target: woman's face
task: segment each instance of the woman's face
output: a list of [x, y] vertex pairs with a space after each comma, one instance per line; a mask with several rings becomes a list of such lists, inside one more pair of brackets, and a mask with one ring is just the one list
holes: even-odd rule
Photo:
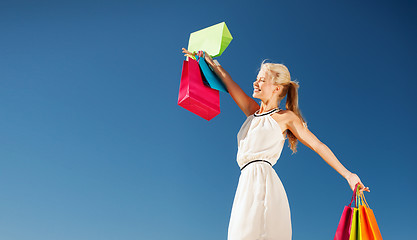
[[254, 89], [253, 93], [253, 97], [256, 98], [263, 100], [267, 100], [271, 98], [274, 94], [274, 90], [277, 90], [278, 85], [276, 85], [272, 82], [269, 71], [265, 68], [262, 68], [259, 72], [256, 80], [253, 84]]

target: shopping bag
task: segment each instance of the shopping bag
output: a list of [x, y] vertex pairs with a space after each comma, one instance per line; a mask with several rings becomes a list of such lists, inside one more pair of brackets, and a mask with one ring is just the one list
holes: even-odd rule
[[222, 81], [214, 72], [210, 67], [205, 60], [205, 52], [203, 56], [203, 57], [196, 56], [196, 59], [199, 64], [200, 67], [204, 77], [208, 85], [213, 89], [219, 90], [224, 92], [228, 93], [228, 92], [225, 86]]
[[188, 47], [188, 51], [192, 52], [202, 50], [206, 51], [209, 55], [213, 57], [217, 57], [221, 55], [233, 39], [224, 21], [221, 23], [217, 24], [200, 30], [192, 33], [190, 35]]
[[360, 215], [359, 206], [359, 192], [360, 186], [358, 182], [355, 186], [355, 206], [353, 210], [352, 221], [351, 225], [351, 229], [350, 233], [349, 240], [362, 240], [361, 235]]
[[220, 113], [220, 106], [219, 91], [211, 88], [203, 84], [202, 74], [199, 65], [195, 59], [189, 58], [188, 60], [184, 60], [183, 65], [178, 98], [178, 105], [186, 109], [207, 120], [210, 120], [216, 116]]
[[352, 222], [353, 212], [354, 214], [354, 208], [351, 206], [353, 201], [355, 200], [355, 207], [356, 205], [356, 193], [357, 192], [353, 191], [352, 197], [349, 205], [345, 206], [337, 228], [334, 240], [349, 240]]
[[361, 233], [360, 235], [361, 230], [360, 225], [360, 215], [359, 217], [360, 212], [359, 212], [358, 208], [354, 208], [353, 211], [352, 221], [350, 234], [349, 239], [350, 240], [362, 240], [361, 237]]
[[382, 240], [382, 237], [373, 212], [369, 207], [369, 206], [366, 201], [363, 193], [361, 193], [360, 196], [360, 202], [359, 209], [361, 221], [361, 234], [362, 240]]

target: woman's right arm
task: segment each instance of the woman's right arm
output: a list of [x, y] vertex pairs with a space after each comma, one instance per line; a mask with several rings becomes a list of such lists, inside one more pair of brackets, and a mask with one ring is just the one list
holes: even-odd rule
[[[256, 112], [259, 108], [258, 103], [244, 92], [237, 83], [233, 81], [229, 73], [221, 66], [216, 64], [213, 60], [209, 55], [210, 54], [205, 54], [205, 59], [206, 61], [214, 71], [221, 79], [233, 99], [246, 116], [249, 116]], [[194, 55], [187, 50], [183, 48], [183, 52], [187, 56]], [[200, 56], [203, 54], [200, 52]]]

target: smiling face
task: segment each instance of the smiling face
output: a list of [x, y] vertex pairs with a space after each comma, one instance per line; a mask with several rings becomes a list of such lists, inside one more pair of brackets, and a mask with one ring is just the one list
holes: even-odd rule
[[253, 97], [258, 99], [265, 100], [271, 99], [275, 92], [276, 95], [278, 89], [278, 85], [274, 84], [269, 75], [270, 74], [268, 70], [264, 67], [259, 71], [256, 81], [253, 84], [254, 89], [253, 93]]

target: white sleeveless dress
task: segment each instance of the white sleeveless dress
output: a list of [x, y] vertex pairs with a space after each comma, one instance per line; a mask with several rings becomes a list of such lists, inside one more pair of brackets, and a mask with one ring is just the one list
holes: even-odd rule
[[[242, 126], [237, 136], [238, 140], [238, 146], [237, 161], [240, 168], [245, 167], [241, 172], [232, 208], [228, 231], [228, 240], [291, 240], [292, 236], [291, 218], [289, 204], [285, 190], [277, 174], [271, 165], [275, 164], [280, 156], [286, 139], [283, 135], [279, 124], [272, 118], [271, 114], [279, 110], [277, 109], [261, 114], [256, 113], [248, 117]], [[260, 161], [246, 164], [254, 160], [265, 160], [270, 163]]]

